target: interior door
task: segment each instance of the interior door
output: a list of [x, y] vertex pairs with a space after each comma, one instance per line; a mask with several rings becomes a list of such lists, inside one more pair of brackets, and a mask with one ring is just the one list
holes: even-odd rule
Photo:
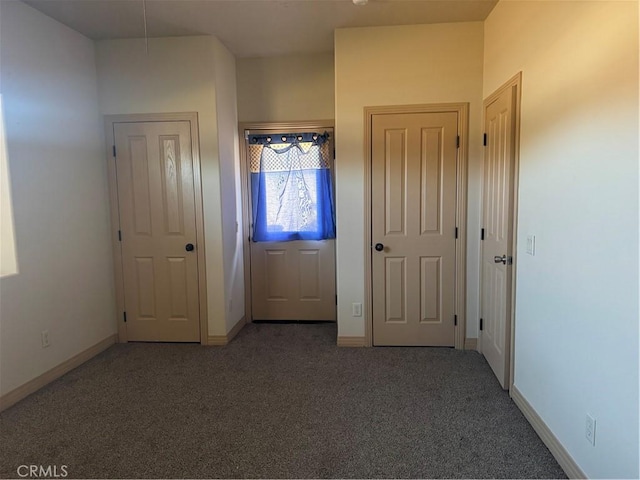
[[127, 336], [130, 341], [200, 342], [200, 332], [197, 255], [193, 164], [192, 159], [190, 123], [186, 121], [165, 122], [114, 123], [118, 204], [119, 210]]
[[484, 120], [486, 133], [484, 163], [484, 176], [481, 287], [481, 317], [480, 330], [481, 350], [503, 388], [508, 389], [510, 345], [510, 319], [511, 311], [513, 212], [513, 180], [515, 161], [515, 87], [508, 87], [485, 104]]
[[[302, 321], [336, 321], [335, 239], [321, 240], [270, 241], [262, 242], [250, 241], [250, 247], [252, 320], [267, 321], [289, 320]], [[248, 172], [259, 170], [261, 146], [245, 143]], [[325, 158], [333, 162], [332, 136], [326, 146]], [[251, 130], [251, 134], [266, 134], [270, 131]], [[247, 188], [249, 196], [252, 188]], [[250, 198], [249, 205], [253, 204]]]
[[377, 114], [372, 118], [372, 241], [373, 345], [454, 346], [456, 207], [458, 117], [456, 112], [433, 113]]

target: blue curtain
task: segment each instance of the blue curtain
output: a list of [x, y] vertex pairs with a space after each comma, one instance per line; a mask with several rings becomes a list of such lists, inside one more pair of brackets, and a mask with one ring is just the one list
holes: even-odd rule
[[253, 224], [253, 242], [266, 242], [302, 240], [321, 240], [335, 238], [335, 225], [332, 177], [328, 155], [328, 148], [322, 148], [322, 144], [308, 143], [295, 143], [279, 145], [266, 145], [261, 148], [259, 165], [252, 161], [251, 174]]

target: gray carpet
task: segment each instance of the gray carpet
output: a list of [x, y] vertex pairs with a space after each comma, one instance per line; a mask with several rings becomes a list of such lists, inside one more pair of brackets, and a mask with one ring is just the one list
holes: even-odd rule
[[124, 344], [115, 346], [0, 415], [0, 476], [15, 478], [18, 465], [67, 465], [69, 478], [375, 478], [566, 478], [555, 460], [497, 382], [483, 358], [475, 352], [421, 348], [337, 348], [335, 324], [249, 324], [228, 347], [168, 344]]

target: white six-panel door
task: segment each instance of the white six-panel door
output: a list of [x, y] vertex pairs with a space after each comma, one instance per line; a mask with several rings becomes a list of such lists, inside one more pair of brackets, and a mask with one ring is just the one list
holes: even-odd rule
[[457, 112], [432, 113], [375, 114], [372, 120], [372, 254], [373, 345], [454, 346], [456, 226], [456, 180], [458, 124]]
[[515, 148], [515, 87], [505, 89], [485, 106], [485, 119], [486, 141], [484, 161], [483, 234], [481, 262], [481, 350], [503, 388], [508, 388], [510, 344], [510, 329], [512, 273], [513, 199]]
[[166, 122], [114, 123], [118, 207], [120, 224], [124, 299], [127, 339], [133, 341], [199, 342], [200, 338], [199, 300], [193, 163], [192, 159], [190, 123], [186, 121]]

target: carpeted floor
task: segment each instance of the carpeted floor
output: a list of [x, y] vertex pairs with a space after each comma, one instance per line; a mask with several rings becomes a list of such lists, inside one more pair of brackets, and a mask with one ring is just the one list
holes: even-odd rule
[[566, 478], [560, 467], [494, 377], [484, 359], [476, 352], [421, 348], [336, 348], [336, 324], [249, 324], [228, 347], [169, 344], [124, 344], [115, 346], [0, 415], [0, 476], [16, 478], [19, 465], [67, 465], [68, 478], [337, 478]]

